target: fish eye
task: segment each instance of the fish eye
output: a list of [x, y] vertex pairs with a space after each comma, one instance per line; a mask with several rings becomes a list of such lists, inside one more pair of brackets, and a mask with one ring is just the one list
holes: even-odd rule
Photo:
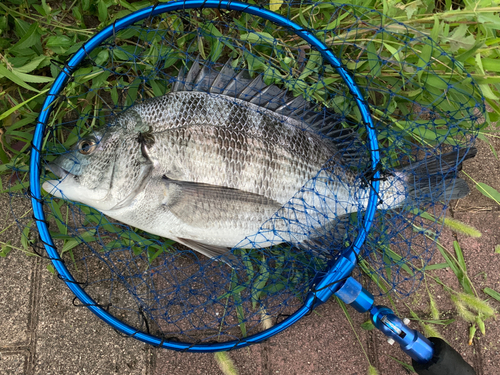
[[95, 139], [91, 138], [81, 140], [78, 144], [78, 150], [81, 154], [88, 155], [95, 151], [97, 143]]

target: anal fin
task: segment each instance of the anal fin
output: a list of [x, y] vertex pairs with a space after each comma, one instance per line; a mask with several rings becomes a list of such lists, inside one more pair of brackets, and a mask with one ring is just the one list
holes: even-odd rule
[[206, 244], [191, 239], [179, 238], [175, 238], [174, 240], [210, 258], [216, 258], [225, 262], [233, 268], [236, 263], [238, 259], [231, 253], [229, 248]]

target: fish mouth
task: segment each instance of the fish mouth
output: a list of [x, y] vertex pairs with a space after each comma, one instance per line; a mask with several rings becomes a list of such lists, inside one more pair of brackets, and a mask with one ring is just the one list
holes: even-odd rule
[[63, 179], [67, 177], [68, 176], [73, 176], [73, 174], [56, 164], [52, 163], [47, 163], [44, 167], [53, 173], [58, 177], [61, 179]]

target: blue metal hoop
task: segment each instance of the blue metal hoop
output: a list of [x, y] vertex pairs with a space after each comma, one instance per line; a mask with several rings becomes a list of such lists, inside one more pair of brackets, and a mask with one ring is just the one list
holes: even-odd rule
[[[377, 169], [380, 158], [377, 138], [368, 106], [356, 84], [337, 58], [328, 47], [307, 30], [284, 17], [268, 10], [240, 2], [221, 0], [187, 0], [176, 2], [165, 3], [145, 8], [116, 21], [90, 39], [70, 60], [56, 79], [45, 100], [36, 126], [30, 160], [30, 188], [33, 211], [40, 237], [55, 268], [75, 296], [95, 314], [118, 331], [149, 344], [179, 351], [200, 352], [213, 352], [240, 348], [265, 340], [289, 327], [309, 312], [319, 300], [324, 302], [338, 289], [340, 281], [350, 275], [356, 263], [356, 257], [359, 253], [372, 224], [378, 201], [379, 181], [380, 173]], [[121, 321], [103, 309], [79, 286], [62, 261], [52, 240], [46, 223], [42, 205], [40, 180], [41, 170], [41, 151], [45, 128], [52, 110], [52, 105], [74, 71], [87, 55], [91, 51], [116, 32], [124, 29], [134, 23], [159, 14], [181, 10], [199, 8], [215, 8], [239, 11], [261, 17], [280, 26], [287, 27], [318, 50], [322, 55], [335, 69], [345, 82], [354, 98], [361, 113], [363, 123], [366, 127], [371, 157], [371, 168], [375, 172], [367, 208], [364, 216], [362, 228], [354, 242], [340, 259], [315, 286], [316, 292], [311, 292], [302, 307], [289, 317], [271, 328], [246, 338], [222, 343], [202, 344], [192, 344], [165, 340], [137, 330]]]

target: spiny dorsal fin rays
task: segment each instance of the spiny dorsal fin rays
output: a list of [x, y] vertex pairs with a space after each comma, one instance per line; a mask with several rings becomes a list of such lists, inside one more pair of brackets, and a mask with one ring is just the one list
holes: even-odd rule
[[229, 59], [218, 74], [209, 90], [210, 93], [218, 94], [222, 94], [224, 90], [232, 79], [233, 79], [236, 73], [232, 67], [231, 63], [233, 61]]
[[280, 107], [276, 109], [276, 112], [286, 116], [290, 116], [294, 113], [292, 112], [297, 112], [303, 110], [309, 106], [309, 102], [307, 102], [302, 96], [298, 96], [294, 98], [293, 97], [285, 103], [280, 106]]
[[302, 122], [331, 139], [339, 151], [343, 151], [343, 158], [351, 160], [357, 160], [366, 157], [362, 147], [362, 143], [356, 131], [344, 127], [345, 118], [327, 110], [321, 109], [301, 96], [294, 97], [289, 89], [282, 89], [274, 84], [268, 85], [264, 82], [262, 73], [252, 78], [247, 70], [236, 71], [232, 66], [232, 62], [230, 58], [220, 70], [215, 69], [215, 64], [201, 64], [198, 57], [187, 72], [183, 66], [180, 70], [172, 91], [196, 91], [223, 95], [239, 99], [273, 111], [278, 114], [289, 117]]
[[184, 90], [187, 91], [202, 91], [197, 87], [195, 85], [195, 80], [199, 73], [200, 73], [201, 69], [198, 58], [193, 64], [189, 70], [186, 76], [184, 84]]
[[222, 93], [224, 95], [232, 97], [238, 97], [239, 95], [246, 87], [252, 80], [249, 74], [246, 70], [242, 70], [235, 76], [231, 78], [228, 84]]
[[199, 72], [195, 80], [194, 86], [198, 91], [209, 92], [211, 87], [212, 87], [213, 83], [219, 74], [219, 72], [215, 70], [210, 66], [204, 65]]
[[184, 91], [184, 87], [185, 75], [186, 70], [184, 66], [183, 65], [179, 71], [177, 78], [174, 85], [172, 89], [172, 92], [175, 92]]
[[259, 94], [254, 96], [250, 101], [252, 103], [266, 108], [272, 110], [276, 110], [283, 102], [282, 98], [287, 94], [286, 90], [282, 90], [275, 85], [271, 85], [264, 88]]

